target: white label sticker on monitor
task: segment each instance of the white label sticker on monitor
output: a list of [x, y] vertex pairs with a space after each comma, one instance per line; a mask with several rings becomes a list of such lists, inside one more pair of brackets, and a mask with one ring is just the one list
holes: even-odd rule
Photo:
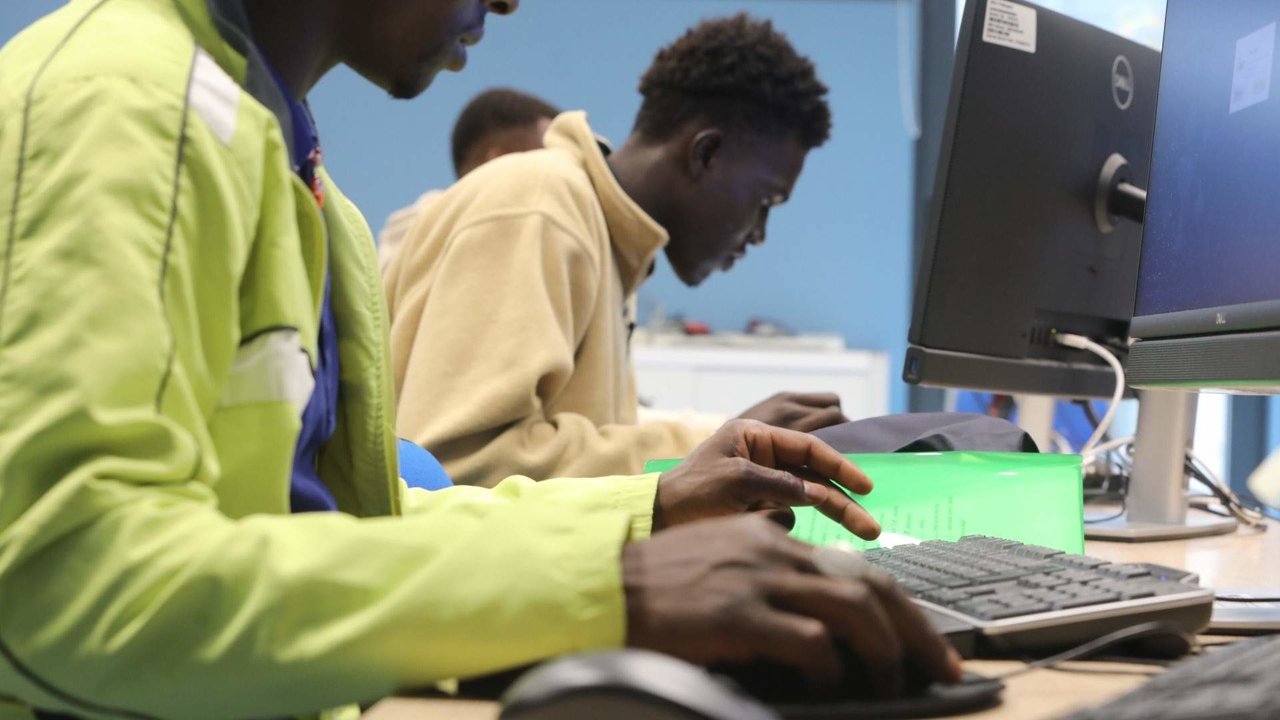
[[1037, 13], [1035, 9], [1007, 0], [989, 0], [987, 4], [982, 38], [985, 42], [1015, 49], [1030, 53], [1036, 53], [1037, 33]]
[[1239, 39], [1236, 44], [1234, 68], [1229, 113], [1233, 114], [1249, 107], [1265, 101], [1269, 98], [1276, 38], [1277, 24], [1274, 22]]

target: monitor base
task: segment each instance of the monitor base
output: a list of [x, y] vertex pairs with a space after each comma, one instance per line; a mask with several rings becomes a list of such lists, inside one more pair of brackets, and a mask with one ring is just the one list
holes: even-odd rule
[[1196, 394], [1175, 390], [1149, 390], [1141, 393], [1130, 483], [1126, 495], [1126, 512], [1118, 517], [1084, 526], [1087, 539], [1127, 542], [1149, 542], [1210, 536], [1233, 532], [1238, 525], [1235, 519], [1204, 513], [1189, 513], [1187, 506], [1188, 478], [1186, 472], [1187, 454], [1194, 431], [1197, 399]]
[[1236, 519], [1196, 514], [1189, 514], [1181, 524], [1152, 522], [1131, 521], [1125, 516], [1096, 523], [1085, 525], [1085, 539], [1121, 542], [1149, 542], [1193, 538], [1233, 533], [1239, 527]]

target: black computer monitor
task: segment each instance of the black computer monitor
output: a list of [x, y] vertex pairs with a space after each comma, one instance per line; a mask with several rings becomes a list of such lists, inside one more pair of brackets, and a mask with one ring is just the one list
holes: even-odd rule
[[1275, 0], [1237, 0], [1226, 5], [1190, 0], [1169, 0], [1166, 21], [1166, 54], [1153, 147], [1152, 182], [1132, 327], [1133, 344], [1128, 371], [1131, 385], [1148, 388], [1221, 389], [1233, 392], [1280, 393], [1280, 77], [1276, 77], [1280, 3]]
[[1052, 336], [1064, 332], [1092, 337], [1122, 355], [1126, 347], [1139, 257], [1140, 231], [1160, 63], [1160, 52], [1034, 4], [1007, 0], [970, 0], [961, 23], [949, 106], [924, 249], [920, 265], [903, 379], [914, 384], [1076, 397], [1108, 397], [1115, 388], [1115, 374], [1092, 355], [1056, 344]]

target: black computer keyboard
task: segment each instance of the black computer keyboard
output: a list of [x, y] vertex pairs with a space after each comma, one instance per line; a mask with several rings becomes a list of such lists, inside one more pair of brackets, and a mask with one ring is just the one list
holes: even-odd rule
[[991, 537], [969, 536], [956, 542], [934, 541], [867, 551], [863, 556], [873, 565], [893, 576], [923, 607], [974, 626], [977, 636], [974, 654], [985, 656], [1037, 655], [1072, 647], [1134, 624], [1153, 621], [1167, 622], [1192, 635], [1208, 625], [1213, 599], [1213, 591], [1172, 578], [1178, 571], [1164, 572], [1149, 565], [1115, 564], [1096, 558]]
[[1100, 707], [1072, 714], [1066, 720], [1270, 720], [1280, 717], [1280, 635], [1243, 641], [1219, 648], [1210, 648], [1205, 654], [1181, 663], [1129, 693]]

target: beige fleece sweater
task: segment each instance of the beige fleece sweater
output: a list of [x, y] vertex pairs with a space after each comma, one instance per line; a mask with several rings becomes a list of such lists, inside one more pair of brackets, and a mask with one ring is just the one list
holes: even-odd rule
[[557, 117], [545, 136], [546, 149], [499, 158], [474, 171], [425, 206], [384, 275], [390, 311], [398, 432], [436, 454], [456, 483], [490, 485], [511, 474], [540, 478], [637, 473], [647, 459], [684, 456], [709, 433], [675, 421], [638, 424], [634, 374], [628, 352], [631, 297], [669, 237], [665, 231], [626, 195], [613, 176], [584, 112]]

